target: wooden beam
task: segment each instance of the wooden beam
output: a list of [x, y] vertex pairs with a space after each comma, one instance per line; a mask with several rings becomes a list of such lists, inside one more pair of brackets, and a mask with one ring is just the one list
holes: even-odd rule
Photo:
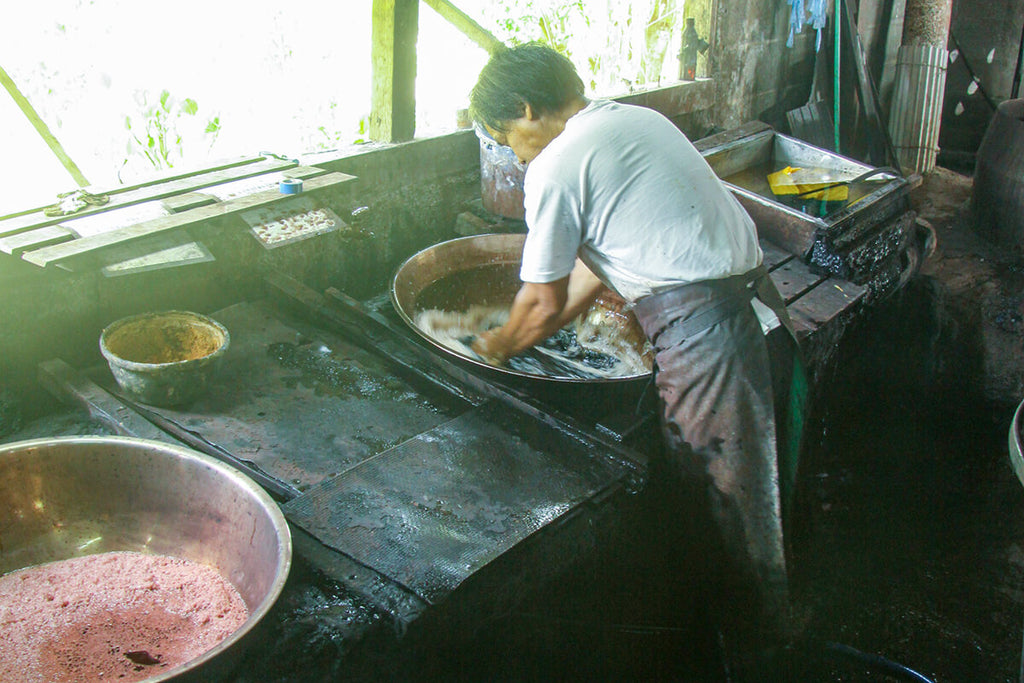
[[371, 139], [383, 142], [396, 142], [412, 140], [415, 133], [415, 111], [416, 43], [418, 31], [418, 0], [373, 0], [372, 11], [372, 94], [369, 130]]
[[340, 173], [330, 173], [304, 181], [303, 195], [283, 195], [276, 189], [259, 192], [246, 196], [154, 219], [123, 228], [26, 252], [21, 255], [24, 260], [42, 267], [57, 265], [72, 271], [104, 265], [101, 252], [115, 248], [119, 260], [127, 260], [122, 248], [128, 244], [139, 243], [144, 244], [154, 236], [184, 230], [203, 221], [252, 209], [287, 202], [317, 190], [353, 181], [356, 177]]
[[85, 187], [89, 185], [88, 181], [43, 120], [4, 69], [0, 66], [0, 82], [11, 96], [16, 104], [61, 163], [64, 168], [68, 171], [79, 187]]
[[12, 255], [19, 255], [23, 252], [73, 240], [78, 236], [70, 230], [59, 225], [55, 225], [0, 238], [0, 251]]
[[505, 48], [504, 43], [490, 33], [448, 0], [422, 0], [430, 7], [461, 32], [488, 52], [492, 54]]
[[233, 167], [208, 173], [196, 173], [156, 185], [146, 185], [133, 190], [110, 194], [108, 203], [98, 206], [88, 206], [73, 214], [56, 216], [47, 216], [41, 211], [21, 215], [0, 221], [0, 236], [7, 236], [34, 229], [60, 223], [73, 224], [74, 220], [83, 217], [145, 202], [158, 200], [203, 188], [264, 174], [296, 168], [296, 162], [271, 159]]
[[86, 410], [92, 418], [99, 421], [120, 435], [142, 438], [180, 445], [180, 443], [161, 430], [87, 377], [60, 359], [56, 358], [40, 363], [38, 367], [40, 384], [54, 396], [66, 403]]

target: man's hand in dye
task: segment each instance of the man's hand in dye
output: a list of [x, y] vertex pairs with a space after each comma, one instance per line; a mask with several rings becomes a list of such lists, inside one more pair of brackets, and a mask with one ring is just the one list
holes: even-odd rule
[[501, 328], [494, 328], [481, 334], [472, 342], [471, 347], [474, 352], [482, 359], [490, 365], [499, 366], [503, 365], [509, 355], [507, 352], [507, 343], [500, 333]]

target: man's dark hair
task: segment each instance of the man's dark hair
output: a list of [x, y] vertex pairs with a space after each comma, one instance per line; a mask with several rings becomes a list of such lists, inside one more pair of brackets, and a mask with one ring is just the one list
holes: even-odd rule
[[505, 132], [503, 125], [524, 115], [527, 103], [536, 114], [554, 113], [584, 95], [584, 85], [571, 61], [555, 50], [541, 43], [532, 42], [495, 52], [482, 70], [470, 97], [470, 113], [475, 120], [499, 132]]

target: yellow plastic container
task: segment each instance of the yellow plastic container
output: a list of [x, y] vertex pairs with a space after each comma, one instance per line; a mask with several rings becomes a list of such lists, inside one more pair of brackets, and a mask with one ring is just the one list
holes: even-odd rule
[[851, 179], [829, 169], [821, 168], [804, 168], [788, 166], [767, 176], [769, 185], [773, 193], [778, 196], [791, 195], [799, 195], [808, 199], [816, 199], [826, 201], [845, 201], [849, 195], [849, 189], [847, 184]]

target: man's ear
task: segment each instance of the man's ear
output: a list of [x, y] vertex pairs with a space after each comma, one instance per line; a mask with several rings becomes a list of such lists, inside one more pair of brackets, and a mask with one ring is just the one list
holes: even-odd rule
[[535, 114], [535, 112], [529, 103], [524, 103], [524, 117], [528, 120], [535, 120], [538, 118]]

